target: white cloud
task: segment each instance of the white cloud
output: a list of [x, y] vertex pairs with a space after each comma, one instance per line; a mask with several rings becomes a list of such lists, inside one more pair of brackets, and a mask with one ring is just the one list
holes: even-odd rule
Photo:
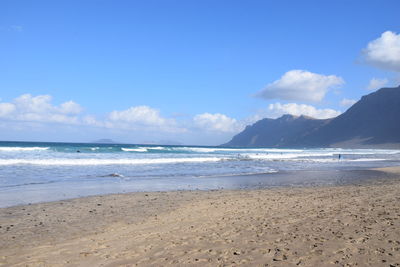
[[90, 125], [90, 126], [103, 127], [105, 126], [104, 123], [105, 122], [99, 121], [95, 118], [96, 117], [91, 115], [87, 115], [82, 118], [82, 120], [83, 124]]
[[112, 111], [109, 115], [109, 119], [112, 121], [117, 121], [133, 123], [137, 123], [141, 124], [146, 125], [160, 126], [166, 124], [167, 120], [161, 117], [159, 111], [150, 107], [142, 105], [144, 106], [129, 107], [129, 109], [121, 111]]
[[333, 75], [323, 75], [310, 72], [303, 70], [293, 70], [286, 72], [280, 79], [269, 84], [262, 90], [257, 93], [256, 96], [268, 99], [272, 99], [295, 100], [317, 102], [322, 100], [329, 89], [333, 87], [342, 85], [344, 82], [343, 78]]
[[337, 116], [341, 114], [341, 112], [336, 110], [330, 109], [318, 109], [313, 106], [309, 105], [293, 103], [283, 104], [279, 103], [269, 104], [267, 112], [267, 117], [274, 118], [280, 117], [285, 114], [289, 114], [298, 116], [303, 115], [308, 116], [319, 119], [323, 119], [332, 118]]
[[25, 94], [16, 98], [10, 103], [0, 103], [0, 118], [18, 121], [45, 122], [70, 123], [74, 124], [78, 122], [78, 118], [74, 116], [81, 112], [82, 108], [74, 102], [70, 101], [63, 103], [59, 106], [55, 106], [51, 104], [52, 97], [49, 95], [45, 95], [33, 96], [29, 94]]
[[369, 83], [367, 87], [367, 90], [376, 90], [381, 88], [385, 86], [388, 82], [388, 81], [389, 80], [385, 79], [372, 78]]
[[82, 112], [83, 108], [78, 104], [72, 101], [67, 101], [69, 102], [62, 103], [59, 108], [59, 110], [61, 113], [68, 114], [78, 114]]
[[340, 105], [344, 107], [348, 107], [351, 106], [357, 102], [356, 100], [344, 98], [344, 100], [343, 98], [340, 102]]
[[217, 113], [213, 114], [209, 113], [202, 113], [204, 114], [199, 114], [194, 117], [193, 119], [195, 126], [202, 129], [207, 131], [226, 132], [235, 132], [239, 131], [241, 126], [240, 125], [237, 121], [237, 120], [229, 117], [223, 114]]
[[0, 103], [0, 118], [2, 117], [6, 117], [11, 113], [15, 111], [15, 105], [10, 103]]
[[52, 105], [52, 97], [49, 95], [43, 95], [33, 96], [29, 94], [25, 94], [16, 98], [9, 103], [6, 102], [0, 103], [0, 118], [5, 123], [20, 122], [26, 125], [27, 129], [30, 122], [45, 124], [52, 123], [60, 123], [68, 125], [77, 125], [111, 129], [116, 130], [135, 130], [145, 132], [152, 132], [163, 133], [167, 132], [171, 133], [186, 132], [185, 128], [178, 125], [174, 119], [170, 118], [163, 118], [158, 110], [147, 106], [141, 106], [131, 107], [125, 110], [119, 111], [112, 111], [103, 119], [98, 119], [94, 116], [89, 114], [81, 114], [83, 109], [80, 105], [73, 101], [69, 101], [56, 105]]
[[20, 96], [13, 100], [15, 104], [18, 108], [19, 113], [44, 113], [49, 112], [54, 108], [51, 104], [52, 97], [49, 95], [41, 95], [33, 97], [33, 96], [29, 94], [25, 94]]
[[367, 47], [363, 51], [365, 61], [370, 64], [379, 68], [400, 72], [400, 34], [397, 34], [391, 31], [386, 31], [378, 38], [368, 43]]
[[131, 129], [137, 130], [167, 132], [186, 132], [187, 129], [179, 126], [173, 118], [166, 118], [161, 116], [159, 110], [152, 108], [148, 106], [144, 105], [140, 106], [131, 107], [125, 110], [119, 111], [113, 111], [109, 114], [107, 118], [103, 123], [99, 122], [95, 122], [95, 120], [90, 118], [85, 120], [92, 123], [92, 124], [103, 125], [108, 128]]

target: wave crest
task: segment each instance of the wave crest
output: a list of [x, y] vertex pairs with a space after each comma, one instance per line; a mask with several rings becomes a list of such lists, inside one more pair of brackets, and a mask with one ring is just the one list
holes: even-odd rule
[[146, 152], [148, 151], [147, 148], [140, 147], [138, 148], [121, 148], [122, 151], [129, 152]]

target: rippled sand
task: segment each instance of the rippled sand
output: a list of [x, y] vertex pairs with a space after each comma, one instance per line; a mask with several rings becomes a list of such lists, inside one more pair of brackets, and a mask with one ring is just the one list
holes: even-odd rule
[[[0, 265], [25, 266], [131, 266], [136, 264], [140, 266], [190, 265], [205, 266], [352, 266], [400, 266], [400, 179], [377, 180], [373, 183], [330, 187], [268, 189], [264, 190], [208, 191], [141, 193], [101, 196], [0, 209]], [[399, 168], [391, 168], [390, 172], [399, 174]]]

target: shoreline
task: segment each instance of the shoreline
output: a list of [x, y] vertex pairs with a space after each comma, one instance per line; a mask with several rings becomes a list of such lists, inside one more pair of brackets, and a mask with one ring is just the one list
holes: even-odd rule
[[296, 266], [337, 265], [386, 266], [400, 264], [400, 201], [398, 194], [400, 190], [400, 167], [376, 170], [383, 173], [391, 172], [390, 179], [383, 178], [359, 184], [305, 187], [282, 187], [262, 189], [152, 192], [131, 193], [96, 196], [5, 208], [0, 208], [0, 265], [57, 266], [71, 265], [82, 266], [97, 266], [101, 264], [108, 266], [133, 265], [196, 265], [200, 266], [253, 265], [268, 263], [273, 266]]
[[[105, 187], [101, 182], [97, 185], [91, 183], [88, 185], [84, 182], [77, 184], [69, 184], [63, 187], [62, 183], [58, 184], [39, 184], [34, 188], [24, 192], [16, 191], [12, 188], [7, 191], [0, 192], [0, 209], [22, 206], [77, 199], [90, 197], [126, 194], [160, 192], [201, 191], [228, 190], [255, 190], [277, 188], [287, 188], [319, 187], [341, 185], [346, 185], [367, 183], [379, 179], [391, 179], [397, 176], [397, 167], [385, 167], [383, 168], [332, 169], [310, 170], [286, 171], [250, 174], [197, 177], [190, 177], [147, 179], [132, 180], [133, 183], [119, 184], [117, 177], [114, 184], [108, 184]], [[145, 184], [144, 189], [141, 189], [141, 183]]]

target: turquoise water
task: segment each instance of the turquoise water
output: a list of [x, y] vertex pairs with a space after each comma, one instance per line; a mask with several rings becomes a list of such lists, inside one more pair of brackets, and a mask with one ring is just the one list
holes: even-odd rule
[[[303, 149], [237, 148], [182, 146], [115, 144], [12, 142], [0, 142], [0, 207], [19, 204], [39, 202], [97, 194], [138, 191], [186, 190], [199, 189], [240, 188], [252, 183], [263, 184], [260, 174], [271, 183], [274, 178], [274, 185], [279, 185], [280, 181], [278, 176], [272, 174], [284, 171], [311, 170], [346, 170], [398, 165], [400, 161], [400, 150], [346, 149]], [[241, 177], [239, 185], [237, 177]], [[341, 159], [337, 159], [340, 153]]]

